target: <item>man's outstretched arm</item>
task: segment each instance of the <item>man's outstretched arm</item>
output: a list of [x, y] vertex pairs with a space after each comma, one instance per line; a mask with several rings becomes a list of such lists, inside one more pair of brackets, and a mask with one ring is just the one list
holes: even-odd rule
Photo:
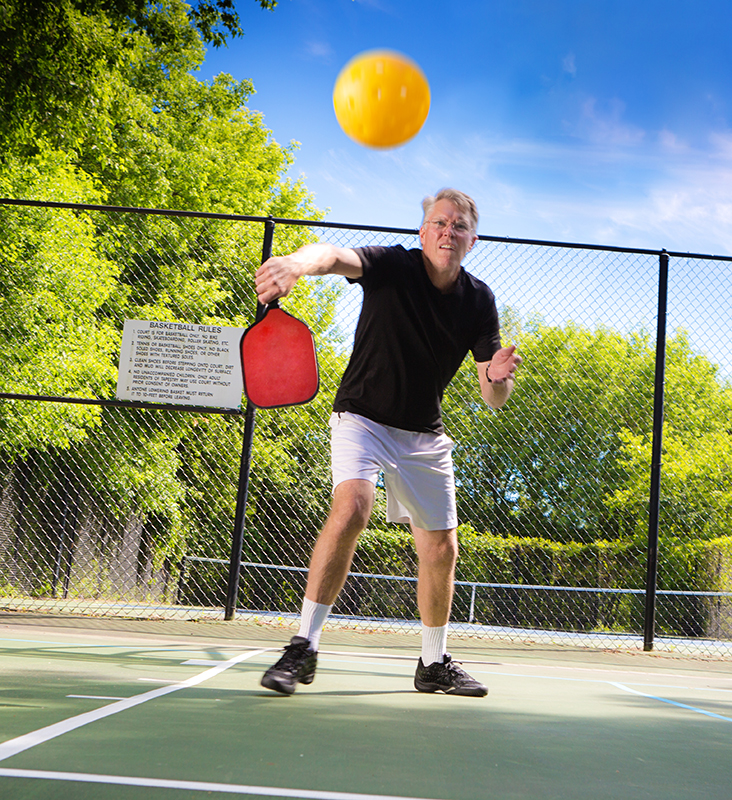
[[336, 274], [352, 278], [360, 278], [363, 272], [360, 259], [356, 252], [349, 248], [342, 248], [327, 244], [309, 244], [288, 255], [273, 257], [264, 262], [255, 274], [255, 285], [259, 302], [266, 304], [287, 295], [300, 277]]

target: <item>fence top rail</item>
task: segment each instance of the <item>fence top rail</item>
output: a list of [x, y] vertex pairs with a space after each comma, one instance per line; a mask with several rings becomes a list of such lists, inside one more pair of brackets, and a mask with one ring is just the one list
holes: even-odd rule
[[[224, 213], [119, 206], [6, 198], [0, 198], [0, 205], [11, 206], [25, 206], [69, 209], [83, 211], [96, 211], [177, 217], [182, 217], [264, 223], [268, 222], [292, 225], [414, 235], [418, 235], [418, 228], [407, 228], [332, 222], [314, 219], [297, 219]], [[720, 255], [653, 249], [535, 239], [504, 237], [480, 234], [477, 239], [489, 242], [570, 249], [589, 250], [658, 256], [665, 255], [672, 257], [732, 262], [732, 255]]]

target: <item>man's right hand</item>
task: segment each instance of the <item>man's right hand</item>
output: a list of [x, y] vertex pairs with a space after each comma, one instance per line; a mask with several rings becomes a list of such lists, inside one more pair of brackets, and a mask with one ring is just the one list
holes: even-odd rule
[[272, 257], [262, 264], [255, 274], [255, 287], [259, 302], [266, 305], [281, 297], [287, 296], [302, 273], [297, 269], [297, 264], [293, 254], [287, 256], [277, 257]]

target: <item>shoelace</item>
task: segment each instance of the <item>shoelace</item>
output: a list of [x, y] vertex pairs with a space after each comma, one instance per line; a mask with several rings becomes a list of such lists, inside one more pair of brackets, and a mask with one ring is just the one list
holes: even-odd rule
[[306, 652], [306, 646], [302, 644], [290, 644], [285, 646], [283, 655], [281, 659], [282, 666], [290, 666], [295, 663], [302, 652], [303, 657]]
[[467, 680], [472, 681], [474, 680], [463, 670], [461, 666], [462, 662], [455, 661], [450, 657], [449, 661], [443, 665], [449, 672], [463, 680]]

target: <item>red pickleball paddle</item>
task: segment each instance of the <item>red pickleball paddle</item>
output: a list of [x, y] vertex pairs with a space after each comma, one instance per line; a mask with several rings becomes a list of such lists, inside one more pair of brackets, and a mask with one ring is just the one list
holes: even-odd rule
[[247, 398], [255, 407], [270, 408], [303, 404], [308, 402], [316, 396], [319, 388], [319, 374], [314, 339], [307, 325], [279, 307], [276, 300], [267, 307], [262, 318], [249, 327], [242, 336], [240, 345], [244, 390]]

